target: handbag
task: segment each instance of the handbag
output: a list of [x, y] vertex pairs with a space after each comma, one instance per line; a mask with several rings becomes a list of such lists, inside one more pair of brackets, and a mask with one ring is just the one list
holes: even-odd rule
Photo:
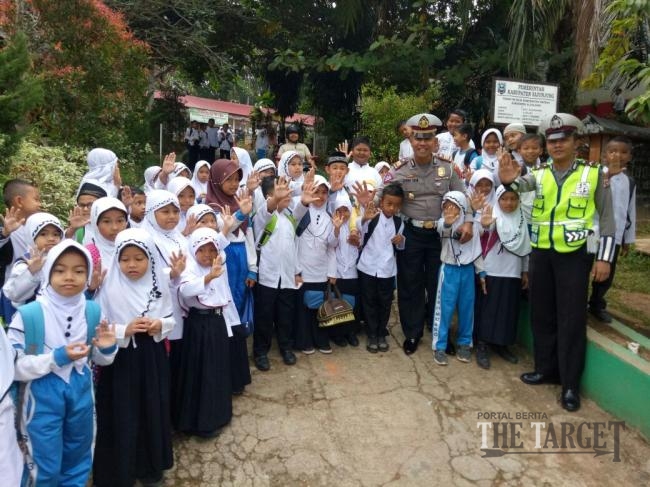
[[341, 294], [336, 285], [328, 284], [326, 292], [326, 298], [322, 305], [318, 308], [317, 317], [319, 327], [323, 328], [354, 321], [355, 318], [352, 306], [347, 301], [343, 299]]
[[241, 326], [243, 326], [247, 337], [252, 335], [254, 331], [254, 300], [253, 291], [251, 287], [247, 287], [245, 291], [244, 298], [244, 303], [243, 312], [241, 318]]

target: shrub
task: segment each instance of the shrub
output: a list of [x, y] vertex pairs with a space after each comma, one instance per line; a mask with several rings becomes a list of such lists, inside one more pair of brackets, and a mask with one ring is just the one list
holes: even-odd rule
[[23, 141], [15, 155], [9, 159], [10, 167], [8, 174], [0, 176], [2, 185], [7, 179], [18, 178], [24, 178], [35, 182], [40, 190], [43, 210], [51, 213], [67, 222], [69, 212], [74, 204], [74, 195], [87, 168], [86, 157], [87, 151], [78, 147], [63, 146], [47, 147], [37, 145], [31, 142]]
[[359, 133], [370, 137], [375, 162], [382, 160], [393, 161], [397, 160], [399, 145], [403, 138], [396, 130], [397, 123], [401, 120], [405, 120], [418, 113], [427, 112], [432, 100], [436, 98], [437, 89], [435, 86], [423, 94], [417, 95], [398, 93], [394, 87], [383, 88], [376, 85], [365, 85], [362, 90], [362, 116], [363, 128]]

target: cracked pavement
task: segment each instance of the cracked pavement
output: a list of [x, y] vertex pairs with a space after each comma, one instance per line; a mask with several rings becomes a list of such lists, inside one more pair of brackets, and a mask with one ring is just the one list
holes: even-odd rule
[[[507, 455], [487, 459], [481, 457], [481, 432], [477, 425], [479, 412], [527, 412], [546, 413], [546, 423], [612, 421], [617, 420], [586, 398], [578, 413], [566, 413], [558, 403], [559, 386], [525, 386], [518, 376], [532, 366], [531, 357], [523, 356], [518, 365], [509, 364], [494, 355], [490, 371], [479, 369], [474, 361], [465, 365], [451, 356], [449, 366], [441, 367], [433, 363], [428, 332], [414, 355], [406, 356], [401, 349], [403, 336], [394, 312], [390, 323], [389, 352], [370, 355], [365, 349], [365, 336], [360, 336], [361, 347], [334, 347], [334, 354], [298, 355], [298, 363], [291, 367], [284, 366], [275, 345], [270, 354], [271, 370], [265, 374], [253, 368], [253, 381], [244, 394], [233, 399], [234, 417], [217, 438], [207, 440], [174, 436], [175, 466], [165, 476], [166, 486], [425, 486], [449, 484], [458, 486], [523, 485], [650, 485], [650, 445], [633, 429], [622, 430], [620, 440], [620, 463], [612, 463], [612, 455], [596, 457], [590, 454]], [[526, 419], [520, 435], [530, 451], [534, 443], [534, 435]]]

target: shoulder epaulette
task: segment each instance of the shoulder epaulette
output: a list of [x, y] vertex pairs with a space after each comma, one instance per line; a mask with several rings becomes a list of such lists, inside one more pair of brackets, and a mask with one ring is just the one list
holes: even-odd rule
[[399, 160], [393, 164], [393, 169], [397, 171], [398, 170], [403, 166], [405, 165], [408, 160], [409, 159], [401, 159]]

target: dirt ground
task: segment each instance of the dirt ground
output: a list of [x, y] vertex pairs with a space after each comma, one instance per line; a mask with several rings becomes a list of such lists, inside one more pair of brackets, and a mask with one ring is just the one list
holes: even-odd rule
[[[166, 474], [167, 486], [413, 486], [568, 485], [573, 486], [650, 485], [650, 445], [632, 428], [620, 432], [620, 462], [614, 462], [612, 432], [605, 430], [606, 454], [597, 457], [590, 449], [571, 448], [570, 442], [536, 450], [532, 422], [544, 422], [547, 428], [578, 428], [581, 423], [608, 422], [617, 420], [586, 398], [578, 413], [566, 413], [558, 403], [559, 386], [528, 386], [519, 381], [519, 374], [532, 368], [531, 359], [519, 350], [522, 360], [515, 366], [493, 356], [491, 371], [479, 369], [475, 363], [465, 364], [452, 357], [447, 368], [433, 364], [428, 333], [415, 355], [407, 356], [401, 351], [402, 329], [392, 317], [389, 353], [371, 355], [362, 348], [335, 348], [333, 355], [299, 355], [297, 366], [284, 367], [276, 350], [271, 352], [271, 372], [253, 372], [253, 382], [242, 396], [234, 398], [234, 419], [218, 438], [209, 440], [175, 437], [175, 468]], [[522, 422], [520, 433], [523, 448], [515, 449], [508, 435], [501, 437], [501, 457], [483, 458], [481, 428], [478, 424], [487, 417], [500, 424]], [[494, 448], [492, 432], [497, 425], [487, 433], [488, 448]]]

